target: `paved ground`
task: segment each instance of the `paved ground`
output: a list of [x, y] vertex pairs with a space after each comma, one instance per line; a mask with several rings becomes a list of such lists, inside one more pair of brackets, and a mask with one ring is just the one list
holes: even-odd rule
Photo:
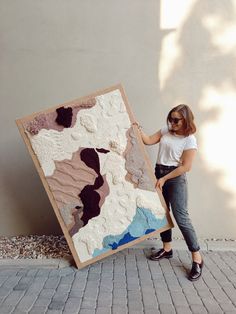
[[149, 261], [145, 255], [151, 251], [146, 248], [136, 248], [122, 251], [100, 262], [78, 271], [74, 266], [68, 266], [61, 268], [28, 265], [17, 264], [13, 267], [0, 266], [0, 313], [30, 313], [34, 314], [49, 313], [66, 313], [71, 314], [75, 313], [86, 314], [94, 313], [101, 314], [111, 313], [116, 314], [132, 313], [136, 314], [143, 313], [147, 314], [166, 313], [236, 313], [236, 251], [202, 251], [205, 262], [204, 272], [202, 278], [194, 283], [185, 278], [191, 266], [190, 254], [185, 250], [174, 250], [174, 258], [157, 262]]

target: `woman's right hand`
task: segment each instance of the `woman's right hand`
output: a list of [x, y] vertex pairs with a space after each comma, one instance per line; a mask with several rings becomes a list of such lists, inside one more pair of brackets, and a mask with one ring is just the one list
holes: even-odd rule
[[142, 128], [140, 124], [136, 121], [135, 120], [132, 124], [132, 125], [136, 125], [140, 131], [141, 127]]

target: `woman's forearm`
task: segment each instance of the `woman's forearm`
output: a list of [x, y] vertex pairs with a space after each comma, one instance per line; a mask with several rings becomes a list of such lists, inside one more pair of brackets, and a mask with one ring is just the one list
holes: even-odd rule
[[186, 167], [182, 165], [182, 166], [177, 167], [177, 168], [169, 173], [163, 177], [166, 180], [168, 180], [176, 177], [179, 176], [188, 171]]
[[150, 136], [149, 136], [146, 134], [140, 129], [139, 128], [140, 134], [144, 144], [147, 145], [151, 145], [151, 141]]

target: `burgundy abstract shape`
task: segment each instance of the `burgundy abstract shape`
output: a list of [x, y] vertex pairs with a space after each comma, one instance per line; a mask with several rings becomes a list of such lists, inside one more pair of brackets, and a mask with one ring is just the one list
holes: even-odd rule
[[56, 121], [59, 125], [63, 125], [64, 127], [69, 128], [71, 126], [73, 113], [72, 112], [72, 108], [70, 107], [66, 108], [62, 107], [56, 109], [57, 115]]
[[110, 151], [102, 148], [98, 149], [100, 148], [96, 148], [97, 151], [101, 153], [105, 153], [105, 154], [109, 152]]
[[[85, 226], [91, 218], [98, 216], [100, 213], [99, 200], [100, 202], [100, 196], [98, 192], [96, 192], [104, 183], [103, 177], [100, 173], [100, 166], [98, 153], [92, 148], [86, 148], [81, 151], [80, 157], [81, 155], [81, 160], [90, 168], [94, 169], [94, 170], [97, 174], [98, 175], [93, 185], [89, 185], [85, 186], [79, 195], [80, 198], [84, 206], [83, 209], [83, 214], [81, 218]], [[101, 149], [103, 150], [101, 152], [107, 153], [109, 151]]]

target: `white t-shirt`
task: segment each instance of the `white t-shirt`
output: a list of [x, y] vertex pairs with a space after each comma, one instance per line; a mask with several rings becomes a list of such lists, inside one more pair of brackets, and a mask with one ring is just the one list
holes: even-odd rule
[[167, 126], [161, 129], [161, 131], [162, 137], [161, 137], [159, 145], [159, 149], [157, 159], [157, 164], [160, 164], [170, 166], [179, 166], [181, 163], [181, 158], [183, 151], [190, 149], [197, 149], [197, 142], [195, 136], [192, 134], [188, 136], [184, 136], [170, 133]]

